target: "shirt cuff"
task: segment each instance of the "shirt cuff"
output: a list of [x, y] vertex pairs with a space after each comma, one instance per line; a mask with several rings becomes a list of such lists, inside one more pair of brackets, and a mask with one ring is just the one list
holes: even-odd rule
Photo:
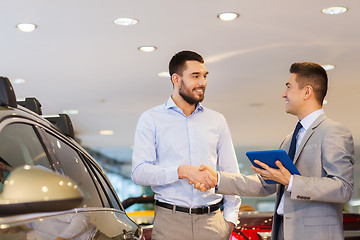
[[292, 191], [293, 181], [293, 175], [291, 175], [289, 182], [289, 184], [286, 190], [287, 192], [291, 192]]
[[170, 166], [172, 167], [167, 167], [166, 172], [166, 180], [167, 184], [170, 183], [171, 183], [175, 182], [179, 180], [178, 171], [179, 166]]
[[226, 221], [231, 222], [236, 226], [234, 227], [236, 227], [238, 220], [238, 212], [236, 211], [237, 212], [225, 213], [224, 211], [224, 217]]

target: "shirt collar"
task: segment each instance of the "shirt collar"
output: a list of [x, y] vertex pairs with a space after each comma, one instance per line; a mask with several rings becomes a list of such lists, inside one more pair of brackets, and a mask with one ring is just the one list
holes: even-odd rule
[[308, 130], [313, 123], [320, 115], [324, 114], [324, 110], [322, 109], [318, 109], [320, 110], [317, 110], [313, 112], [300, 121], [301, 124], [305, 130]]
[[[173, 109], [178, 111], [182, 113], [183, 113], [181, 109], [176, 105], [171, 96], [170, 96], [168, 100], [165, 105], [166, 109]], [[203, 107], [201, 104], [202, 103], [198, 103], [193, 114], [199, 112], [199, 111], [203, 111], [204, 108]]]

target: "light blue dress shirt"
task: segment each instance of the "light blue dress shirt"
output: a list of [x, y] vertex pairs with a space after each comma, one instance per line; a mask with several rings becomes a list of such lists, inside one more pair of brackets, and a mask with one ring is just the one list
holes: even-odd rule
[[[151, 186], [155, 194], [155, 199], [160, 201], [179, 206], [192, 207], [208, 206], [220, 202], [224, 195], [216, 194], [214, 188], [206, 192], [201, 192], [188, 183], [188, 179], [179, 179], [177, 170], [180, 165], [190, 165], [199, 166], [203, 164], [210, 166], [211, 168], [234, 173], [239, 173], [238, 165], [229, 129], [225, 119], [222, 114], [206, 108], [198, 104], [194, 112], [188, 118], [170, 97], [166, 104], [158, 106], [147, 111], [140, 116], [136, 130], [132, 161], [132, 179], [137, 184]], [[236, 223], [240, 204], [240, 197], [226, 195], [224, 198], [224, 216], [226, 220]]]

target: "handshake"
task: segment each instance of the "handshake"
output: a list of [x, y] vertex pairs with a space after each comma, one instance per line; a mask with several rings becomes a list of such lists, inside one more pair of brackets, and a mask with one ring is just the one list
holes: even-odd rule
[[179, 166], [178, 171], [179, 180], [180, 179], [184, 179], [184, 178], [188, 179], [189, 184], [194, 185], [194, 187], [202, 192], [207, 191], [216, 186], [218, 181], [217, 172], [210, 167], [203, 164], [199, 167], [190, 165], [183, 165]]

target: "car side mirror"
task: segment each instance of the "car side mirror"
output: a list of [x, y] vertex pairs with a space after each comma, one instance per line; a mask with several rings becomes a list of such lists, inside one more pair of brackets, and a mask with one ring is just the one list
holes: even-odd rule
[[83, 195], [77, 185], [71, 179], [40, 166], [30, 166], [26, 165], [17, 168], [12, 171], [4, 182], [2, 192], [0, 196], [0, 215], [8, 215], [30, 213], [38, 212], [61, 211], [79, 207], [83, 200]]

